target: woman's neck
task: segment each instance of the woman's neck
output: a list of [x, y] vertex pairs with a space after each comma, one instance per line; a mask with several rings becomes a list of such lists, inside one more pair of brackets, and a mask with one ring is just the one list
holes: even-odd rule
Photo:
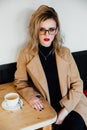
[[47, 55], [52, 49], [53, 51], [53, 43], [48, 47], [46, 47], [40, 44], [39, 45], [39, 50], [45, 55]]

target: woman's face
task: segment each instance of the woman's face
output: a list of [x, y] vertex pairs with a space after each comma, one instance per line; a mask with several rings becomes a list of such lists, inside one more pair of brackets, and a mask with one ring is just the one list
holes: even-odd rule
[[46, 47], [49, 47], [54, 39], [55, 35], [57, 34], [57, 30], [56, 23], [54, 19], [48, 19], [46, 20], [41, 22], [40, 25], [39, 36], [39, 40], [40, 44]]

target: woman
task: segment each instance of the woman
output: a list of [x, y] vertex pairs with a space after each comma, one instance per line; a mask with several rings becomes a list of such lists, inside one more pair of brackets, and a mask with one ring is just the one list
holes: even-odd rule
[[68, 130], [85, 130], [87, 123], [87, 115], [86, 111], [87, 107], [87, 100], [85, 96], [83, 94], [83, 84], [81, 79], [75, 62], [68, 48], [62, 46], [62, 39], [60, 33], [60, 26], [58, 16], [55, 10], [51, 7], [45, 6], [47, 5], [42, 5], [34, 12], [31, 18], [29, 26], [30, 37], [29, 40], [28, 45], [23, 48], [20, 53], [17, 62], [17, 69], [15, 75], [15, 85], [17, 90], [34, 109], [38, 110], [42, 110], [44, 107], [44, 105], [40, 98], [41, 96], [45, 98], [52, 106], [58, 114], [57, 120], [56, 121], [54, 125], [53, 123], [53, 129], [56, 130], [64, 130], [65, 128]]

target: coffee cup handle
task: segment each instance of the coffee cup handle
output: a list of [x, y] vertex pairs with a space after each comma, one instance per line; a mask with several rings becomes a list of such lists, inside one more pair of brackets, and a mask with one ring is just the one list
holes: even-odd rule
[[19, 98], [18, 104], [19, 104], [21, 109], [22, 109], [21, 100]]

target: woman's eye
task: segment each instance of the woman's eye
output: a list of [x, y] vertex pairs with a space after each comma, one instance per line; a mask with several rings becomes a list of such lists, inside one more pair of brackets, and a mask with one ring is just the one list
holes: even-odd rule
[[45, 31], [45, 29], [44, 28], [40, 28], [40, 31]]
[[48, 30], [52, 32], [56, 30], [56, 28], [51, 28]]

